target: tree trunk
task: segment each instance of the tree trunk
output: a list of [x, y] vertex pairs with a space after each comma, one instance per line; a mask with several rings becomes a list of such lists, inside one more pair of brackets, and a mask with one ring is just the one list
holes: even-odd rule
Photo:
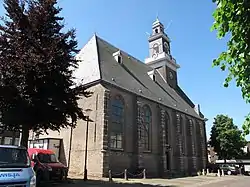
[[29, 134], [29, 129], [24, 127], [23, 126], [22, 130], [21, 134], [22, 132], [21, 139], [21, 146], [23, 146], [27, 148], [28, 148], [28, 144]]

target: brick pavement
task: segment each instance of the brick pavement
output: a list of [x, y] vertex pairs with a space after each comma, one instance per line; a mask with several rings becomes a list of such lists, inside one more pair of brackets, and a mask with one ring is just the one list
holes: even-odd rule
[[[46, 185], [46, 187], [50, 187], [48, 186], [55, 187], [117, 187], [115, 186], [124, 187], [158, 187], [162, 186], [181, 187], [196, 187], [200, 186], [209, 187], [220, 187], [220, 186], [224, 187], [224, 184], [231, 184], [236, 183], [239, 181], [245, 180], [249, 180], [248, 185], [249, 183], [250, 185], [250, 177], [235, 176], [215, 177], [198, 176], [196, 177], [189, 177], [173, 179], [128, 179], [130, 180], [126, 181], [123, 179], [116, 179], [111, 183], [107, 181], [107, 179], [92, 180], [84, 181], [81, 179], [77, 179], [71, 180], [67, 183], [55, 183], [50, 185]], [[234, 187], [245, 187], [244, 185], [242, 186], [231, 186]]]
[[125, 181], [120, 179], [116, 179], [115, 182], [130, 183], [130, 184], [135, 183], [140, 183], [150, 185], [163, 186], [167, 186], [190, 187], [201, 186], [207, 184], [217, 183], [223, 181], [231, 181], [239, 179], [239, 176], [233, 176], [215, 177], [198, 176], [196, 177], [190, 177], [171, 179], [132, 179], [128, 181]]
[[236, 180], [230, 180], [220, 181], [216, 183], [207, 184], [203, 184], [202, 187], [249, 187], [250, 185], [250, 177], [248, 176], [236, 176], [238, 177], [234, 179]]

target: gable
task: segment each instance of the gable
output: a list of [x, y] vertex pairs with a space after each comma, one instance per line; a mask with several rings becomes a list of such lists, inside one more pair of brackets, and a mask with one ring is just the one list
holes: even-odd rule
[[73, 76], [75, 77], [74, 80], [77, 84], [88, 84], [96, 81], [101, 79], [101, 74], [99, 65], [98, 50], [96, 38], [95, 34], [80, 51], [76, 56], [76, 58], [79, 62], [78, 63], [78, 68], [74, 71]]

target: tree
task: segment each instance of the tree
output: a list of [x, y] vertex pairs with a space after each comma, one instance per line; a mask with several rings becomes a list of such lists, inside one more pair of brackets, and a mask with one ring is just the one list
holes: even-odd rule
[[[227, 69], [229, 73], [225, 80], [224, 85], [226, 87], [228, 87], [229, 83], [232, 79], [236, 80], [237, 87], [241, 88], [243, 98], [245, 99], [247, 103], [250, 103], [250, 39], [250, 0], [213, 0], [213, 2], [217, 3], [217, 8], [213, 14], [215, 21], [212, 27], [212, 30], [218, 30], [218, 38], [220, 39], [226, 36], [227, 33], [231, 37], [227, 44], [227, 51], [222, 52], [218, 58], [213, 61], [213, 66], [220, 66], [223, 72]], [[250, 112], [246, 117], [243, 127], [245, 134], [249, 134], [250, 124]]]
[[242, 133], [238, 128], [233, 122], [233, 119], [225, 115], [217, 115], [214, 119], [213, 125], [211, 129], [211, 135], [209, 144], [212, 146], [217, 153], [220, 159], [224, 159], [224, 160], [228, 159], [237, 158], [241, 157], [243, 155], [243, 151], [242, 148], [246, 145], [246, 141], [242, 135]]
[[37, 131], [58, 130], [70, 126], [75, 127], [77, 118], [87, 120], [78, 104], [77, 100], [83, 96], [89, 97], [91, 93], [84, 91], [83, 86], [75, 84], [73, 80], [73, 72], [77, 66], [77, 62], [75, 56], [77, 52], [77, 42], [75, 38], [75, 30], [72, 29], [64, 33], [62, 30], [64, 26], [62, 22], [64, 19], [58, 15], [62, 9], [57, 7], [57, 0], [28, 0], [24, 1], [14, 0], [4, 0], [4, 7], [6, 11], [6, 17], [0, 27], [0, 118], [0, 122], [6, 126], [9, 130], [22, 130], [22, 136], [21, 144], [27, 147], [29, 132], [31, 130]]

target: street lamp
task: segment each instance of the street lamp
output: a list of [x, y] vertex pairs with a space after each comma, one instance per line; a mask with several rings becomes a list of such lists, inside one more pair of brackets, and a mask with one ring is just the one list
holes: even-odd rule
[[88, 128], [89, 122], [93, 122], [94, 121], [89, 118], [89, 117], [92, 110], [90, 109], [86, 109], [85, 112], [87, 123], [86, 129], [86, 133], [85, 138], [86, 136], [85, 150], [85, 154], [84, 169], [84, 181], [88, 180], [87, 179], [87, 157], [88, 141]]

